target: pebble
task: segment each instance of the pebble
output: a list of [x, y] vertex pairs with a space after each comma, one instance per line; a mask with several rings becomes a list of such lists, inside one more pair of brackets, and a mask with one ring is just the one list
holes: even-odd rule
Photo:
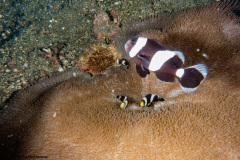
[[8, 73], [12, 71], [10, 69], [6, 69], [5, 72]]
[[58, 72], [63, 72], [64, 71], [62, 67], [60, 67], [59, 69], [58, 67]]
[[118, 5], [122, 2], [117, 1], [119, 2], [114, 2], [114, 5]]
[[14, 67], [13, 72], [19, 72], [17, 68], [15, 68]]
[[27, 68], [28, 66], [27, 62], [26, 64], [25, 62], [23, 65], [23, 68]]

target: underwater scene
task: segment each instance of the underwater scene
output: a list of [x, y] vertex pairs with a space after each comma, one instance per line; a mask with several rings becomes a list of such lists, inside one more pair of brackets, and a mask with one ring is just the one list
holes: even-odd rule
[[240, 0], [137, 0], [133, 1], [109, 0], [1, 0], [0, 5], [0, 95], [1, 99], [0, 112], [0, 156], [4, 159], [157, 159], [239, 159], [240, 155], [240, 16]]
[[[182, 1], [178, 0], [172, 1], [122, 1], [104, 0], [96, 1], [70, 0], [57, 1], [51, 0], [23, 0], [21, 1], [7, 0], [1, 2], [1, 8], [0, 12], [1, 22], [0, 49], [1, 57], [1, 102], [5, 101], [15, 92], [22, 88], [26, 85], [44, 77], [51, 75], [56, 72], [68, 70], [70, 68], [87, 69], [88, 65], [82, 62], [91, 55], [91, 51], [100, 49], [100, 52], [105, 51], [112, 50], [116, 57], [121, 57], [121, 53], [115, 50], [113, 40], [113, 36], [123, 24], [135, 19], [142, 19], [152, 15], [166, 12], [170, 12], [189, 7], [207, 3], [212, 1], [207, 0], [197, 1]], [[97, 69], [93, 69], [93, 73]]]

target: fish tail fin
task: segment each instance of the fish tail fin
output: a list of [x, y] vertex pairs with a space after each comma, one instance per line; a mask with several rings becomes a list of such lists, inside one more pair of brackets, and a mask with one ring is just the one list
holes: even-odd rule
[[206, 77], [208, 73], [207, 66], [204, 64], [198, 64], [184, 69], [182, 68], [177, 70], [176, 72], [176, 76], [179, 82], [181, 87], [184, 92], [189, 93], [194, 92], [204, 80]]

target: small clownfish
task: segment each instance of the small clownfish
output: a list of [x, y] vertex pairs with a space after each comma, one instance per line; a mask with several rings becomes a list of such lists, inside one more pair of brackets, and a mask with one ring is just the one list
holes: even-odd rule
[[125, 59], [116, 59], [116, 63], [120, 65], [127, 66], [127, 69], [129, 69], [129, 64], [127, 60]]
[[125, 47], [126, 52], [130, 57], [136, 64], [136, 68], [137, 72], [140, 76], [144, 78], [148, 74], [150, 73], [149, 70], [154, 72], [158, 79], [165, 82], [174, 82], [176, 77], [177, 78], [183, 91], [187, 93], [194, 92], [204, 80], [208, 73], [206, 64], [200, 64], [188, 67], [189, 68], [181, 68], [185, 61], [185, 58], [182, 52], [178, 51], [171, 51], [166, 48], [160, 41], [153, 39], [149, 39], [145, 37], [137, 37], [139, 38], [134, 38], [126, 42], [124, 47]]
[[120, 104], [120, 108], [126, 108], [128, 104], [128, 100], [127, 96], [123, 95], [118, 95], [116, 97], [123, 103]]
[[165, 99], [157, 96], [156, 94], [148, 94], [141, 100], [140, 105], [141, 107], [148, 106], [146, 107], [150, 107], [150, 105], [154, 102], [161, 101], [165, 101]]

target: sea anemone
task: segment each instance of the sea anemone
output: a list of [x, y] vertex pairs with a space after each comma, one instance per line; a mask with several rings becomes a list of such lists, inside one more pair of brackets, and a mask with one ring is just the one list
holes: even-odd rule
[[[174, 27], [179, 25], [182, 19], [187, 19], [187, 15], [194, 16], [198, 20], [199, 16], [204, 19], [211, 15], [216, 15], [220, 21], [214, 25], [224, 25], [230, 21], [235, 25], [239, 26], [239, 18], [234, 16], [231, 11], [235, 5], [226, 3], [217, 3], [185, 10], [176, 14], [159, 16], [154, 19], [134, 22], [126, 26], [121, 33], [122, 37], [118, 37], [118, 44], [124, 44], [128, 38], [147, 33], [146, 29], [153, 30], [142, 24], [148, 24], [153, 27], [158, 27], [152, 23], [159, 21], [162, 25], [158, 32], [164, 34], [167, 46], [179, 49], [191, 44], [188, 40], [192, 39], [193, 50], [202, 46], [199, 50], [208, 51], [209, 59], [205, 60], [197, 53], [189, 52], [184, 56], [188, 57], [190, 65], [196, 61], [206, 62], [210, 69], [210, 74], [199, 89], [192, 94], [185, 94], [177, 83], [166, 83], [158, 80], [155, 75], [151, 73], [146, 78], [142, 78], [137, 74], [135, 66], [130, 60], [129, 68], [122, 66], [107, 67], [105, 74], [91, 75], [83, 71], [63, 73], [55, 77], [41, 81], [34, 85], [21, 90], [10, 102], [0, 116], [0, 150], [2, 159], [23, 159], [27, 156], [45, 156], [49, 159], [170, 159], [238, 159], [240, 152], [239, 148], [240, 116], [240, 83], [239, 72], [240, 60], [238, 39], [240, 32], [231, 31], [229, 27], [227, 36], [231, 32], [234, 39], [230, 39], [223, 36], [217, 31], [214, 36], [221, 38], [212, 42], [212, 38], [196, 41], [196, 37], [201, 37], [202, 32], [194, 29], [182, 39], [181, 27]], [[144, 106], [140, 107], [139, 102], [148, 94], [155, 94], [165, 100], [152, 103], [150, 107]], [[168, 32], [179, 34], [177, 43], [171, 40], [167, 41], [168, 30], [172, 28], [178, 28], [179, 32]], [[228, 51], [217, 44], [227, 43]], [[123, 95], [128, 98], [120, 100], [118, 95]], [[128, 36], [126, 31], [132, 31]], [[119, 46], [120, 50], [125, 46]]]

